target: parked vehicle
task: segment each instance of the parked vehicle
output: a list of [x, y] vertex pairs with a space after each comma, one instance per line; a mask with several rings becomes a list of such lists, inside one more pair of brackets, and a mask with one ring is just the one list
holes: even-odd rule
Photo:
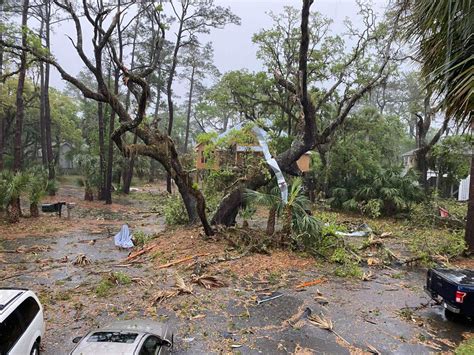
[[445, 308], [445, 313], [448, 318], [452, 318], [456, 315], [462, 315], [470, 318], [474, 318], [474, 271], [470, 270], [460, 269], [435, 268], [428, 270], [427, 277], [426, 291], [432, 298], [443, 303]]
[[38, 298], [32, 291], [25, 289], [18, 289], [0, 288], [0, 355], [24, 355], [31, 354], [37, 355], [40, 351], [40, 343], [43, 338], [45, 328], [43, 314], [43, 308]]
[[115, 322], [105, 327], [93, 331], [82, 337], [77, 337], [73, 339], [73, 343], [77, 343], [76, 347], [70, 352], [70, 355], [106, 355], [110, 354], [119, 355], [163, 355], [170, 354], [173, 347], [173, 333], [169, 326], [162, 323], [146, 320], [130, 320], [126, 321]]

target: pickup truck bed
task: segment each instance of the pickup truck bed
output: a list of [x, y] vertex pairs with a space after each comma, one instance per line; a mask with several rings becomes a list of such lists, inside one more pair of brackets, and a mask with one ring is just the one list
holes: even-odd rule
[[446, 309], [450, 312], [463, 315], [469, 317], [474, 317], [474, 271], [471, 270], [461, 269], [433, 268], [428, 270], [427, 278], [426, 291], [432, 298], [437, 299], [441, 298], [444, 303]]

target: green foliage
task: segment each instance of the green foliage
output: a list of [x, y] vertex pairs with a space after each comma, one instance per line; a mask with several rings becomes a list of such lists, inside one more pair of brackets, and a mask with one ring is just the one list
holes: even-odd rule
[[40, 202], [41, 198], [45, 196], [48, 191], [48, 187], [49, 185], [47, 173], [44, 169], [40, 168], [34, 168], [36, 169], [31, 169], [27, 172], [29, 175], [28, 180], [28, 195], [30, 203], [36, 205]]
[[147, 234], [142, 231], [137, 231], [133, 233], [133, 241], [135, 246], [143, 246], [148, 243], [148, 242], [154, 238], [154, 236], [152, 235]]
[[0, 200], [5, 208], [12, 200], [22, 197], [20, 196], [28, 191], [28, 188], [30, 180], [30, 175], [24, 172], [18, 172], [14, 173], [10, 171], [4, 171], [0, 176]]
[[371, 175], [366, 175], [363, 177], [353, 177], [353, 180], [347, 182], [347, 186], [332, 189], [332, 197], [330, 201], [332, 207], [361, 212], [373, 218], [383, 215], [387, 216], [391, 216], [397, 213], [409, 210], [413, 204], [422, 200], [423, 196], [421, 188], [418, 186], [416, 176], [410, 172], [402, 177], [400, 169], [389, 169], [379, 171]]
[[168, 225], [183, 225], [189, 223], [188, 217], [184, 203], [181, 198], [179, 194], [170, 194], [163, 197], [165, 201], [159, 201], [162, 203], [165, 220]]
[[428, 164], [429, 164], [429, 168], [438, 173], [438, 176], [441, 176], [440, 183], [440, 188], [446, 190], [449, 194], [451, 185], [457, 183], [468, 176], [470, 165], [470, 154], [474, 145], [474, 138], [470, 135], [462, 135], [458, 136], [450, 136], [445, 138], [440, 142], [434, 146], [429, 155]]
[[470, 355], [474, 353], [474, 337], [472, 337], [462, 342], [455, 350], [455, 354], [458, 355]]
[[113, 288], [114, 284], [107, 278], [105, 278], [101, 280], [101, 281], [97, 286], [95, 289], [95, 293], [96, 293], [98, 297], [105, 297], [109, 295], [111, 289]]
[[423, 230], [413, 233], [409, 242], [409, 249], [415, 256], [420, 257], [425, 264], [430, 265], [433, 257], [440, 256], [448, 260], [461, 255], [466, 250], [466, 246], [464, 238], [464, 231], [460, 230], [454, 231], [448, 229], [444, 229], [435, 233], [431, 230]]
[[[410, 212], [410, 219], [414, 225], [426, 227], [444, 226], [451, 221], [449, 225], [450, 228], [463, 229], [465, 220], [467, 215], [467, 202], [460, 202], [453, 199], [443, 199], [434, 197], [421, 203], [413, 205], [413, 206]], [[448, 219], [444, 219], [439, 216], [439, 208], [443, 208], [449, 212], [450, 218]]]

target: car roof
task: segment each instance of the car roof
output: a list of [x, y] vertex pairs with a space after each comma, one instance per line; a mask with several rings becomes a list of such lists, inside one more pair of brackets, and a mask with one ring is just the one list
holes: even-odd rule
[[11, 289], [4, 288], [0, 289], [0, 314], [7, 310], [10, 305], [14, 303], [15, 300], [20, 298], [26, 291], [27, 290], [21, 289]]

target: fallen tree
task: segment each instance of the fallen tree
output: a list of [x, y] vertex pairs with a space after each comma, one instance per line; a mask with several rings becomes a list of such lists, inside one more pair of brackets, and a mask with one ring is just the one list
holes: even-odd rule
[[[351, 55], [346, 58], [332, 84], [321, 96], [312, 95], [309, 79], [311, 73], [308, 69], [308, 57], [314, 48], [314, 43], [310, 45], [310, 32], [309, 28], [310, 10], [313, 0], [304, 0], [301, 13], [300, 38], [298, 57], [297, 73], [291, 81], [286, 78], [276, 69], [274, 73], [276, 84], [290, 92], [299, 112], [299, 130], [289, 149], [278, 155], [276, 159], [282, 171], [291, 175], [300, 175], [299, 170], [296, 165], [296, 161], [305, 153], [310, 150], [315, 149], [322, 153], [336, 131], [345, 121], [354, 106], [371, 90], [384, 82], [390, 73], [390, 64], [399, 51], [393, 49], [400, 13], [392, 14], [387, 23], [383, 24], [383, 32], [375, 23], [374, 13], [369, 8], [364, 8], [364, 22], [366, 26], [362, 32], [352, 32], [358, 37], [358, 41], [352, 51]], [[243, 181], [223, 199], [212, 220], [213, 224], [231, 225], [235, 223], [235, 219], [239, 209], [244, 203], [243, 192], [247, 189], [256, 190], [269, 182], [268, 174], [261, 173], [250, 177]], [[372, 77], [361, 84], [357, 83], [357, 78], [351, 79], [354, 63], [368, 51], [368, 47], [372, 44], [376, 45], [377, 52], [371, 55], [380, 55], [380, 62], [377, 69]], [[331, 97], [340, 94], [335, 113], [326, 125], [316, 119], [318, 115]], [[257, 117], [252, 117], [252, 112], [258, 111], [253, 108], [248, 111], [240, 104], [244, 116], [252, 120], [257, 120]], [[238, 95], [233, 95], [234, 100], [238, 100]], [[252, 98], [244, 97], [247, 101]], [[254, 102], [259, 105], [262, 101]]]

